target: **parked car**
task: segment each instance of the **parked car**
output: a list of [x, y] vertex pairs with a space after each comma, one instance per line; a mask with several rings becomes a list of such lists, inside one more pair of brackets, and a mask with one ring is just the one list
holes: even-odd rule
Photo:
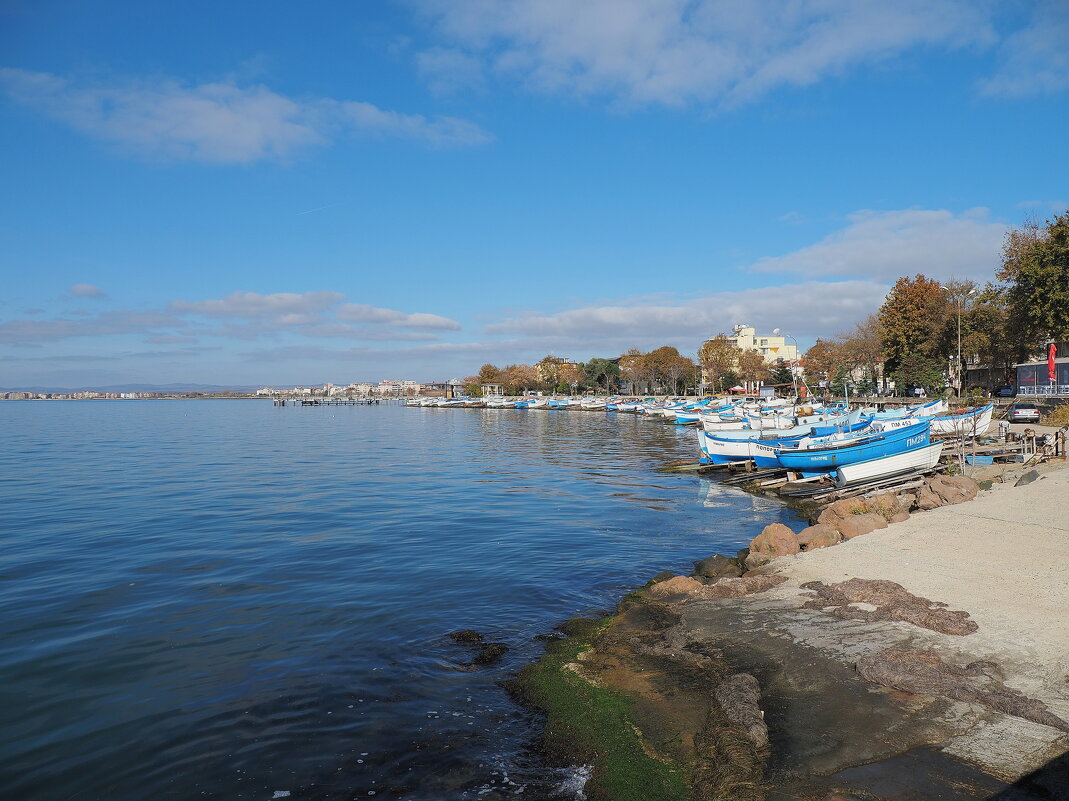
[[1010, 385], [1004, 385], [996, 389], [995, 394], [996, 397], [1013, 397], [1016, 395], [1016, 391], [1014, 387]]
[[1035, 403], [1027, 402], [1017, 402], [1010, 406], [1007, 413], [1007, 420], [1012, 423], [1039, 423], [1041, 415], [1039, 410]]

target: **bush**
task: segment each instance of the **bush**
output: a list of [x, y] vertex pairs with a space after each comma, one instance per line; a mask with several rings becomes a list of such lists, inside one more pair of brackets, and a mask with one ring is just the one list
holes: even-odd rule
[[1045, 422], [1048, 425], [1060, 427], [1069, 424], [1069, 404], [1062, 404], [1055, 411], [1048, 416]]

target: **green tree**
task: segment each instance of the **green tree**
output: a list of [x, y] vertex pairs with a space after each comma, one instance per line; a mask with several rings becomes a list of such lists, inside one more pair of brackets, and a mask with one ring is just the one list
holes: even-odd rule
[[592, 358], [583, 366], [582, 373], [585, 380], [595, 387], [603, 386], [607, 394], [615, 391], [621, 374], [620, 366], [612, 360], [601, 358]]
[[776, 363], [769, 371], [767, 383], [774, 385], [784, 385], [793, 386], [795, 379], [791, 368], [788, 364], [782, 363]]
[[1018, 356], [1024, 358], [1035, 352], [1045, 341], [1069, 338], [1069, 210], [1041, 226], [1033, 222], [1007, 233], [1003, 249], [1003, 265], [997, 277], [1007, 284], [1008, 332], [1015, 341]]

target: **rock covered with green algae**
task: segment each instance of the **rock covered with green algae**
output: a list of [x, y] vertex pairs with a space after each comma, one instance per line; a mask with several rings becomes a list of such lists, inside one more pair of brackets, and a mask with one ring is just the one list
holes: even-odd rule
[[768, 755], [767, 734], [760, 708], [760, 689], [751, 675], [733, 673], [717, 650], [690, 644], [680, 637], [676, 616], [665, 605], [651, 603], [641, 596], [631, 596], [622, 603], [614, 616], [583, 625], [573, 621], [567, 626], [570, 636], [550, 644], [542, 660], [524, 669], [510, 687], [522, 701], [547, 713], [543, 750], [551, 761], [560, 764], [588, 763], [593, 768], [585, 791], [588, 798], [606, 801], [718, 800], [753, 801], [765, 798], [764, 767]]

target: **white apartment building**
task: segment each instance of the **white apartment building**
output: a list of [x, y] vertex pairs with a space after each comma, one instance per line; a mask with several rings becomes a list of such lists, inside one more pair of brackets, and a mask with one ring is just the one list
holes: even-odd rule
[[753, 327], [745, 325], [736, 325], [733, 329], [734, 335], [727, 339], [739, 350], [755, 350], [761, 353], [767, 365], [778, 361], [789, 362], [796, 361], [799, 357], [796, 345], [787, 342], [786, 337], [775, 335], [758, 335]]

